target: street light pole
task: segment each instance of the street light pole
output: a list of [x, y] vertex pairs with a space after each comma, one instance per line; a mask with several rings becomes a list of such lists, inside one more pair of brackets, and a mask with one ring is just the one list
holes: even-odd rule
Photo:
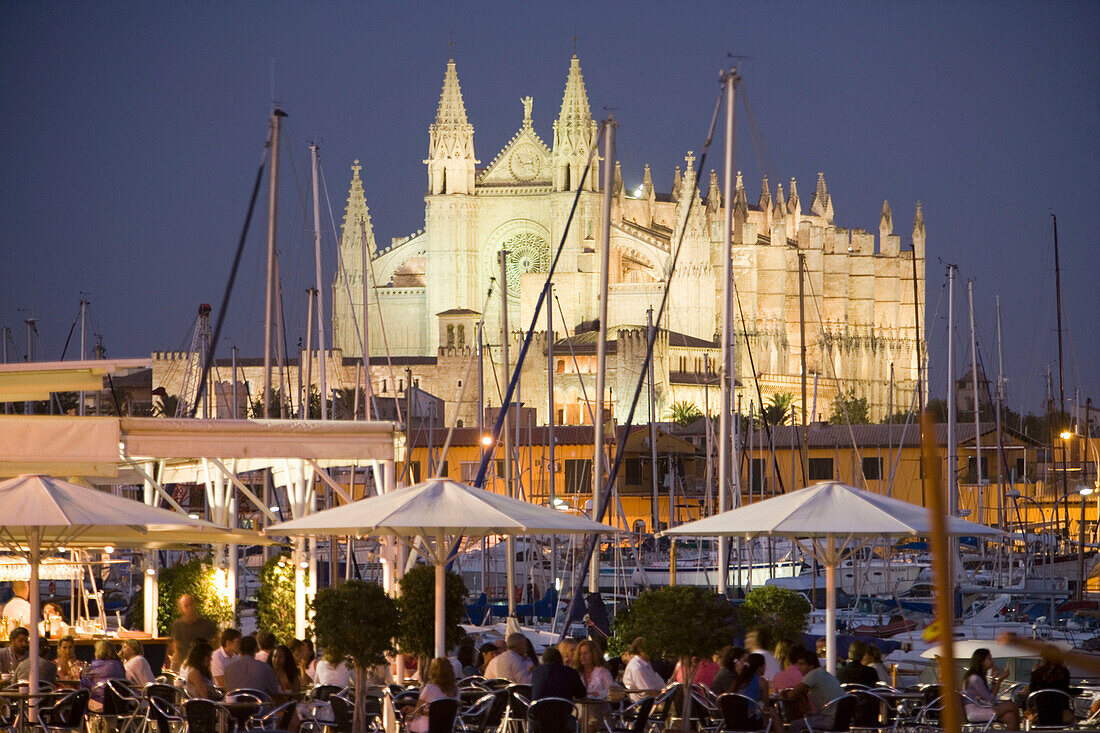
[[1077, 600], [1083, 600], [1087, 581], [1084, 564], [1085, 546], [1085, 520], [1086, 498], [1093, 493], [1094, 489], [1086, 485], [1082, 485], [1078, 489], [1080, 496], [1080, 512], [1078, 542], [1078, 575]]

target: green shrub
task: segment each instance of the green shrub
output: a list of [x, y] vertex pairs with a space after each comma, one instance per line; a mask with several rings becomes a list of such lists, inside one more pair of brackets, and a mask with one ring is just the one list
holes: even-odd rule
[[172, 624], [179, 615], [177, 601], [183, 594], [191, 594], [195, 599], [199, 613], [210, 618], [222, 629], [235, 624], [235, 609], [218, 589], [216, 580], [217, 570], [210, 564], [211, 556], [196, 557], [171, 567], [161, 568], [158, 572], [158, 632], [163, 636], [168, 636]]
[[[435, 568], [431, 565], [419, 565], [412, 569], [400, 580], [401, 596], [397, 601], [402, 615], [402, 632], [398, 640], [402, 651], [430, 658], [435, 656], [434, 634], [435, 630]], [[445, 575], [445, 643], [449, 650], [459, 643], [464, 633], [460, 626], [465, 610], [464, 606], [467, 590], [463, 580], [458, 574], [448, 571]]]
[[745, 628], [762, 627], [769, 631], [773, 642], [783, 640], [793, 643], [800, 641], [800, 635], [806, 628], [811, 607], [806, 598], [796, 591], [778, 586], [766, 585], [754, 589], [748, 593], [740, 611], [741, 620]]
[[259, 574], [260, 587], [256, 594], [258, 628], [270, 631], [275, 635], [279, 643], [285, 644], [295, 637], [295, 570], [291, 555], [287, 552], [282, 552], [269, 559], [263, 566]]

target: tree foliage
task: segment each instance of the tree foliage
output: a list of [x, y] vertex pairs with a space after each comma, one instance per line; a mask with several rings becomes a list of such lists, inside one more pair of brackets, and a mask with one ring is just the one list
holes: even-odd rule
[[210, 618], [221, 628], [232, 625], [235, 619], [235, 609], [219, 590], [217, 583], [218, 572], [210, 565], [210, 557], [197, 557], [171, 567], [161, 568], [158, 573], [158, 631], [163, 636], [168, 635], [172, 624], [179, 615], [177, 603], [181, 595], [188, 594], [194, 596], [199, 613]]
[[771, 585], [765, 585], [754, 589], [748, 593], [744, 602], [740, 608], [740, 618], [745, 628], [762, 627], [768, 630], [774, 641], [783, 640], [793, 643], [799, 640], [799, 635], [805, 630], [811, 606], [805, 597], [793, 590]]
[[870, 424], [870, 411], [868, 401], [865, 397], [857, 397], [853, 388], [847, 395], [841, 397], [834, 402], [832, 412], [828, 422], [833, 425], [854, 424]]
[[682, 426], [686, 426], [698, 418], [704, 416], [699, 407], [694, 402], [684, 400], [672, 403], [668, 418]]
[[256, 594], [257, 604], [257, 619], [259, 628], [273, 632], [280, 644], [287, 644], [295, 636], [295, 571], [293, 562], [289, 553], [283, 552], [269, 559], [260, 570], [259, 576], [260, 586]]
[[394, 639], [400, 635], [402, 618], [396, 601], [388, 596], [379, 585], [357, 580], [348, 580], [338, 587], [320, 589], [312, 602], [314, 629], [317, 643], [320, 647], [351, 659], [355, 667], [356, 684], [355, 705], [352, 728], [353, 733], [364, 733], [366, 729], [366, 708], [368, 671], [370, 667], [386, 663], [386, 655], [395, 653]]
[[793, 418], [796, 401], [792, 393], [775, 393], [769, 397], [762, 407], [757, 419], [758, 426], [770, 425], [775, 426], [783, 425]]
[[[401, 596], [398, 601], [402, 616], [402, 631], [398, 641], [403, 651], [431, 658], [435, 653], [434, 639], [435, 621], [435, 568], [431, 565], [417, 565], [400, 580]], [[465, 612], [464, 604], [467, 593], [466, 585], [460, 575], [449, 571], [445, 575], [445, 641], [447, 648], [453, 648], [464, 634], [460, 624]]]

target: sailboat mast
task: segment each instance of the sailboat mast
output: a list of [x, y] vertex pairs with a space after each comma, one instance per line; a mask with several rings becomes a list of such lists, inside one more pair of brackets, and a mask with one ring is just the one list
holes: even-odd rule
[[[654, 534], [658, 531], [659, 517], [659, 497], [657, 463], [657, 435], [655, 409], [654, 360], [650, 359], [648, 374], [649, 388], [648, 392], [649, 412], [650, 418], [649, 422], [651, 473], [651, 530]], [[647, 334], [650, 342], [655, 342], [654, 336], [653, 311], [651, 306], [646, 314]], [[709, 427], [707, 431], [708, 439], [708, 467], [709, 465]]]
[[361, 235], [361, 272], [362, 294], [362, 342], [364, 418], [368, 421], [372, 419], [373, 385], [370, 370], [369, 319], [368, 303], [371, 290], [370, 265], [365, 219], [361, 219], [360, 223]]
[[[86, 326], [88, 301], [82, 296], [80, 303], [80, 320], [81, 324], [80, 341], [80, 361], [86, 360]], [[85, 392], [82, 390], [79, 395], [78, 415], [84, 416], [86, 411], [85, 398]]]
[[970, 337], [971, 353], [971, 369], [975, 435], [976, 482], [978, 489], [978, 503], [976, 515], [976, 521], [982, 523], [984, 518], [984, 492], [982, 486], [983, 475], [981, 463], [980, 406], [977, 373], [976, 338], [974, 319], [973, 298], [973, 280], [967, 280], [967, 291]]
[[275, 273], [278, 183], [280, 130], [281, 118], [287, 115], [277, 107], [272, 114], [271, 123], [271, 170], [269, 182], [269, 201], [266, 268], [264, 352], [264, 367], [263, 416], [266, 420], [271, 417], [272, 353], [273, 322], [275, 298]]
[[1005, 499], [1005, 493], [1004, 476], [1007, 469], [1005, 457], [1002, 426], [1002, 413], [1004, 397], [1003, 359], [1000, 305], [998, 294], [995, 298], [996, 314], [996, 332], [998, 364], [995, 412], [996, 434], [998, 458], [998, 527], [1003, 529], [1005, 521], [1004, 511]]
[[[731, 427], [730, 422], [731, 393], [735, 376], [731, 330], [733, 320], [732, 265], [733, 213], [734, 189], [733, 172], [734, 164], [736, 83], [740, 79], [735, 66], [721, 76], [725, 86], [726, 99], [724, 182], [723, 243], [722, 247], [723, 267], [723, 295], [721, 339], [722, 358], [719, 405], [718, 508], [721, 514], [729, 509], [727, 483], [730, 472]], [[717, 593], [725, 595], [727, 590], [728, 543], [720, 538], [718, 545], [718, 563]]]
[[[498, 255], [501, 278], [501, 301], [502, 373], [501, 385], [507, 385], [510, 379], [509, 370], [508, 284], [507, 279], [507, 250], [501, 250]], [[503, 476], [505, 495], [515, 497], [512, 477], [512, 435], [509, 428], [510, 410], [510, 402], [502, 402], [500, 408], [503, 412]], [[515, 573], [515, 543], [514, 536], [510, 534], [506, 537], [506, 593], [509, 618], [514, 618], [516, 614]]]
[[[1053, 445], [1053, 436], [1061, 433], [1061, 421], [1065, 419], [1066, 412], [1064, 386], [1063, 344], [1062, 302], [1060, 279], [1060, 267], [1057, 222], [1056, 215], [1051, 213], [1053, 222], [1056, 287], [1058, 362], [1059, 380], [1059, 399], [1060, 407], [1059, 424], [1056, 429], [1052, 424], [1050, 432]], [[1068, 495], [1067, 476], [1066, 447], [1063, 441], [1061, 480], [1063, 497]], [[1069, 514], [1068, 501], [1064, 507], [1066, 532], [1068, 532]]]
[[315, 263], [316, 316], [319, 372], [320, 414], [322, 420], [328, 420], [328, 396], [326, 376], [326, 355], [324, 322], [325, 318], [322, 275], [321, 238], [319, 199], [319, 147], [315, 144], [310, 144], [312, 170], [312, 185]]
[[948, 286], [948, 323], [947, 346], [947, 413], [948, 425], [947, 429], [948, 453], [947, 464], [948, 500], [948, 511], [951, 516], [958, 516], [959, 502], [957, 466], [958, 462], [956, 427], [957, 421], [955, 397], [955, 361], [954, 336], [954, 292], [957, 267], [949, 264], [947, 268]]
[[[548, 410], [547, 425], [548, 429], [547, 452], [548, 475], [549, 479], [548, 490], [548, 499], [550, 508], [556, 508], [555, 433], [555, 409], [554, 376], [555, 371], [554, 358], [554, 341], [552, 295], [553, 285], [548, 281], [546, 285], [547, 345], [547, 368], [548, 386], [547, 390]], [[551, 585], [556, 584], [558, 573], [556, 536], [552, 535], [550, 548], [551, 552]], [[531, 450], [533, 450], [533, 441], [531, 441]]]
[[[800, 341], [801, 395], [801, 420], [799, 434], [801, 468], [802, 474], [803, 486], [807, 486], [808, 478], [807, 423], [807, 370], [804, 292], [805, 262], [805, 254], [799, 251], [798, 255], [799, 269], [799, 307]], [[794, 479], [792, 470], [792, 485]], [[844, 399], [842, 394], [839, 399]]]
[[[913, 242], [912, 261], [913, 275], [912, 279], [914, 300], [913, 299], [914, 315], [914, 335], [916, 354], [916, 372], [918, 411], [917, 418], [918, 432], [923, 431], [924, 424], [923, 415], [925, 408], [925, 401], [923, 375], [924, 360], [921, 345], [921, 316], [917, 264], [917, 251]], [[923, 470], [920, 474], [921, 490], [921, 505], [927, 505], [926, 478]], [[923, 443], [923, 435], [921, 437]]]
[[[603, 203], [601, 230], [599, 325], [599, 337], [597, 343], [596, 405], [595, 412], [592, 496], [592, 519], [596, 520], [599, 514], [604, 476], [604, 441], [603, 428], [605, 420], [606, 342], [608, 335], [607, 315], [608, 311], [610, 228], [613, 183], [612, 178], [613, 164], [614, 123], [613, 116], [609, 115], [604, 138]], [[599, 587], [599, 551], [592, 553], [588, 582], [589, 592], [596, 593]]]

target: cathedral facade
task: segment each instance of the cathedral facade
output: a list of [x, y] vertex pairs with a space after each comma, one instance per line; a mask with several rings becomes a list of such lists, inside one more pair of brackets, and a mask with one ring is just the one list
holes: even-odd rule
[[[448, 415], [471, 425], [476, 418], [476, 371], [469, 369], [479, 330], [486, 348], [484, 384], [487, 405], [499, 404], [500, 340], [509, 337], [513, 364], [559, 242], [566, 240], [553, 280], [551, 337], [544, 309], [523, 370], [520, 398], [544, 424], [550, 407], [548, 380], [553, 371], [555, 419], [564, 424], [590, 423], [589, 406], [595, 398], [595, 334], [589, 330], [599, 311], [599, 231], [603, 213], [602, 158], [591, 154], [599, 138], [577, 56], [572, 57], [550, 145], [534, 131], [531, 98], [521, 99], [523, 116], [516, 133], [486, 165], [478, 158], [454, 60], [447, 63], [436, 118], [429, 128], [424, 228], [381, 247], [375, 238], [358, 162], [353, 167], [340, 247], [342, 265], [333, 284], [333, 348], [343, 354], [335, 363], [357, 364], [362, 354], [364, 287], [372, 390], [378, 397], [399, 397], [409, 368], [417, 385], [445, 401]], [[902, 251], [889, 204], [883, 203], [878, 235], [835, 225], [833, 204], [822, 174], [805, 206], [795, 180], [774, 187], [765, 179], [753, 205], [739, 174], [734, 192], [733, 269], [738, 302], [734, 318], [737, 389], [744, 410], [775, 393], [800, 394], [799, 262], [802, 258], [808, 379], [817, 419], [827, 418], [838, 393], [867, 398], [873, 419], [883, 418], [892, 398], [895, 410], [907, 408], [916, 388], [918, 350], [914, 297], [924, 306], [925, 232], [919, 202], [912, 229], [912, 247]], [[629, 407], [645, 348], [647, 310], [657, 311], [665, 287], [671, 292], [657, 343], [654, 418], [666, 419], [674, 402], [691, 402], [700, 409], [717, 407], [722, 282], [722, 193], [713, 170], [705, 182], [695, 180], [695, 159], [689, 150], [669, 192], [657, 191], [648, 164], [640, 187], [627, 191], [616, 164], [612, 190], [608, 311], [608, 393], [601, 397], [620, 421]], [[675, 269], [669, 273], [673, 247], [684, 239]], [[579, 189], [580, 196], [571, 226], [565, 226]], [[643, 398], [636, 419], [650, 418]], [[509, 335], [501, 333], [506, 307]]]

